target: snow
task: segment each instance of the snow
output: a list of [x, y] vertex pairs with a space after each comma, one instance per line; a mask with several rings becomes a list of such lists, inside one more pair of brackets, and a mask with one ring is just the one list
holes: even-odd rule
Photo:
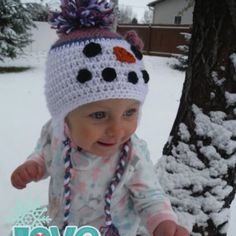
[[230, 56], [230, 60], [231, 58], [233, 65], [234, 63], [235, 72], [236, 70], [236, 53], [234, 53]]
[[[223, 209], [225, 210], [221, 210], [223, 211], [219, 213], [218, 212], [214, 213], [211, 214], [211, 216], [215, 225], [217, 225], [217, 226], [222, 224], [225, 222], [222, 220], [229, 217], [229, 211], [227, 209]], [[224, 233], [223, 231], [222, 233]]]
[[[180, 45], [176, 47], [182, 52], [187, 53], [189, 50], [189, 46], [185, 45]], [[189, 58], [187, 57], [189, 56], [185, 56], [185, 59]]]
[[221, 71], [225, 71], [226, 67], [225, 69], [225, 66], [220, 66]]
[[[212, 144], [221, 150], [223, 150], [228, 154], [232, 154], [236, 149], [236, 141], [232, 141], [231, 139], [234, 133], [230, 130], [236, 131], [234, 127], [228, 127], [228, 129], [227, 130], [224, 126], [217, 124], [216, 124], [210, 120], [210, 119], [207, 115], [203, 114], [201, 110], [195, 105], [193, 105], [193, 111], [196, 117], [195, 119], [196, 123], [196, 127], [195, 130], [197, 135], [201, 136], [210, 137], [212, 140]], [[231, 121], [231, 124], [235, 122]]]
[[217, 124], [222, 125], [223, 123], [223, 119], [227, 118], [226, 117], [226, 114], [224, 112], [218, 111], [216, 111], [212, 112], [214, 111], [210, 112], [210, 118], [212, 122]]
[[[2, 153], [1, 155], [0, 178], [1, 200], [0, 211], [2, 216], [2, 220], [0, 224], [0, 232], [2, 236], [9, 235], [11, 224], [7, 219], [9, 208], [13, 208], [19, 203], [29, 200], [36, 199], [41, 204], [47, 204], [48, 179], [40, 182], [29, 184], [26, 189], [20, 191], [13, 188], [10, 183], [10, 176], [12, 171], [20, 164], [24, 161], [33, 149], [36, 142], [42, 125], [50, 118], [47, 110], [43, 92], [43, 82], [44, 72], [45, 52], [40, 52], [26, 57], [21, 58], [16, 62], [6, 61], [5, 64], [9, 65], [33, 66], [30, 70], [19, 73], [0, 74], [0, 97], [1, 117], [0, 130], [1, 134], [0, 139]], [[204, 169], [205, 165], [196, 158], [195, 147], [184, 144], [190, 137], [188, 130], [185, 124], [181, 124], [179, 134], [183, 142], [179, 143], [175, 150], [178, 154], [183, 162], [176, 163], [166, 158], [168, 170], [177, 170], [180, 174], [177, 179], [173, 179], [178, 186], [192, 186], [193, 192], [197, 193], [202, 190], [205, 186], [212, 186], [212, 191], [207, 193], [205, 197], [199, 197], [185, 198], [187, 191], [186, 189], [173, 193], [186, 200], [179, 201], [174, 194], [173, 202], [180, 203], [181, 208], [187, 208], [193, 212], [195, 216], [185, 213], [180, 216], [184, 223], [189, 229], [196, 218], [203, 226], [209, 217], [201, 211], [202, 206], [205, 209], [213, 209], [212, 215], [216, 226], [225, 221], [229, 216], [229, 211], [226, 209], [219, 215], [217, 211], [221, 208], [224, 196], [230, 192], [232, 188], [223, 181], [218, 174], [225, 174], [227, 169], [235, 164], [236, 160], [236, 154], [223, 162], [221, 166], [217, 165], [217, 160], [221, 157], [213, 145], [205, 146], [199, 141], [199, 145], [201, 151], [209, 160], [211, 167], [210, 169]], [[145, 56], [144, 58], [146, 67], [151, 77], [150, 84], [150, 90], [146, 101], [144, 105], [140, 125], [137, 131], [138, 135], [147, 141], [153, 162], [156, 163], [162, 155], [162, 149], [168, 139], [172, 139], [169, 135], [178, 107], [184, 78], [184, 73], [172, 69], [167, 65], [171, 59], [157, 57]], [[225, 114], [220, 112], [213, 112], [210, 117], [206, 117], [199, 108], [195, 106], [192, 110], [195, 112], [198, 123], [197, 130], [200, 135], [208, 135], [214, 139], [214, 145], [227, 151], [235, 148], [235, 143], [232, 143], [232, 147], [224, 147], [224, 139], [229, 139], [236, 136], [236, 126], [234, 121], [224, 121]], [[236, 236], [236, 225], [234, 224], [236, 217], [236, 204], [234, 203], [232, 207], [232, 215], [231, 222], [227, 236]], [[191, 171], [183, 164], [189, 162], [189, 154], [192, 158]], [[197, 170], [200, 173], [199, 178], [195, 178]], [[169, 184], [169, 189], [172, 189], [171, 182]], [[212, 175], [215, 179], [210, 178]]]
[[228, 106], [234, 106], [236, 103], [236, 94], [228, 92], [225, 92], [225, 96], [226, 100]]
[[[196, 222], [200, 226], [206, 225], [207, 220], [212, 220], [216, 228], [229, 220], [230, 211], [226, 208], [222, 210], [225, 204], [224, 198], [233, 190], [233, 186], [229, 185], [224, 179], [227, 175], [229, 169], [235, 168], [236, 162], [236, 143], [234, 139], [235, 135], [235, 121], [231, 120], [223, 121], [226, 116], [223, 112], [211, 112], [209, 116], [203, 113], [202, 109], [195, 105], [191, 105], [194, 116], [195, 132], [199, 139], [205, 141], [198, 142], [197, 146], [188, 144], [189, 136], [188, 128], [185, 124], [181, 123], [179, 127], [179, 135], [181, 139], [172, 149], [172, 155], [168, 156], [164, 156], [159, 160], [158, 173], [161, 184], [170, 197], [172, 204], [178, 208], [178, 215], [182, 224], [191, 229]], [[227, 223], [221, 230], [222, 234], [227, 232]], [[201, 154], [203, 162], [196, 157]]]
[[225, 78], [219, 79], [218, 74], [215, 70], [214, 72], [213, 70], [212, 75], [213, 80], [217, 86], [219, 86], [223, 85], [223, 83], [227, 80]]
[[232, 133], [232, 137], [236, 137], [236, 121], [234, 120], [228, 120], [223, 122], [223, 126]]
[[184, 142], [188, 142], [190, 138], [190, 134], [187, 127], [184, 123], [181, 123], [179, 126], [179, 130], [178, 134], [181, 140], [186, 141]]
[[198, 159], [196, 154], [193, 149], [192, 151], [190, 146], [182, 142], [178, 142], [180, 143], [174, 148], [173, 153], [174, 156], [179, 157], [177, 158], [182, 161], [181, 162], [180, 164], [187, 165], [198, 169], [202, 169], [205, 168], [204, 162], [203, 164], [199, 159]]
[[186, 40], [186, 41], [190, 41], [192, 34], [191, 33], [181, 32], [180, 34], [184, 36]]

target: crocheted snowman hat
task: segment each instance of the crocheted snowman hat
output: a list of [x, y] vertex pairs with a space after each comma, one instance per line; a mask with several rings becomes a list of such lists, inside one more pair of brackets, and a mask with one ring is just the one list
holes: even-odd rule
[[52, 123], [55, 136], [61, 140], [64, 140], [64, 120], [67, 114], [78, 107], [85, 104], [106, 99], [134, 99], [143, 102], [147, 93], [149, 76], [143, 65], [142, 54], [139, 50], [140, 43], [137, 43], [139, 39], [134, 31], [127, 35], [127, 40], [109, 29], [113, 21], [112, 8], [111, 4], [105, 1], [93, 0], [63, 0], [61, 6], [62, 12], [53, 12], [49, 20], [52, 26], [55, 30], [56, 28], [60, 38], [55, 42], [49, 51], [46, 66], [46, 75], [45, 92], [47, 104], [52, 117]]

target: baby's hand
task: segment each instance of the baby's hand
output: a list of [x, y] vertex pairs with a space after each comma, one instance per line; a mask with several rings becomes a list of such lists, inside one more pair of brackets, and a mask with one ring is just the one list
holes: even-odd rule
[[157, 228], [156, 228], [154, 232], [154, 236], [189, 236], [189, 232], [183, 227], [179, 225], [172, 221], [166, 220], [159, 224]]
[[11, 182], [14, 187], [18, 189], [22, 189], [26, 187], [26, 184], [30, 183], [32, 181], [37, 181], [41, 179], [44, 175], [44, 168], [39, 164], [35, 161], [31, 160], [29, 160], [27, 161], [15, 169], [11, 177]]

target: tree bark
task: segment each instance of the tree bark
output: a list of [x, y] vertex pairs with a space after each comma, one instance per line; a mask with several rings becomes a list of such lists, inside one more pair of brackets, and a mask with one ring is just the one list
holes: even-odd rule
[[163, 156], [157, 166], [157, 171], [163, 187], [170, 198], [174, 209], [182, 222], [193, 233], [190, 235], [221, 236], [226, 235], [229, 218], [229, 207], [235, 195], [236, 189], [236, 134], [235, 130], [236, 124], [236, 60], [236, 25], [236, 0], [196, 0], [194, 9], [193, 18], [192, 36], [189, 53], [189, 66], [187, 70], [178, 112], [170, 134], [170, 138], [163, 151]]

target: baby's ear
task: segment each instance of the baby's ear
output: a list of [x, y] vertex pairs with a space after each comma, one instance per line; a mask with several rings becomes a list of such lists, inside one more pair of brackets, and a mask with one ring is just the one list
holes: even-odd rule
[[64, 132], [65, 136], [70, 138], [71, 140], [71, 135], [69, 125], [68, 119], [66, 118], [65, 117], [64, 128]]

